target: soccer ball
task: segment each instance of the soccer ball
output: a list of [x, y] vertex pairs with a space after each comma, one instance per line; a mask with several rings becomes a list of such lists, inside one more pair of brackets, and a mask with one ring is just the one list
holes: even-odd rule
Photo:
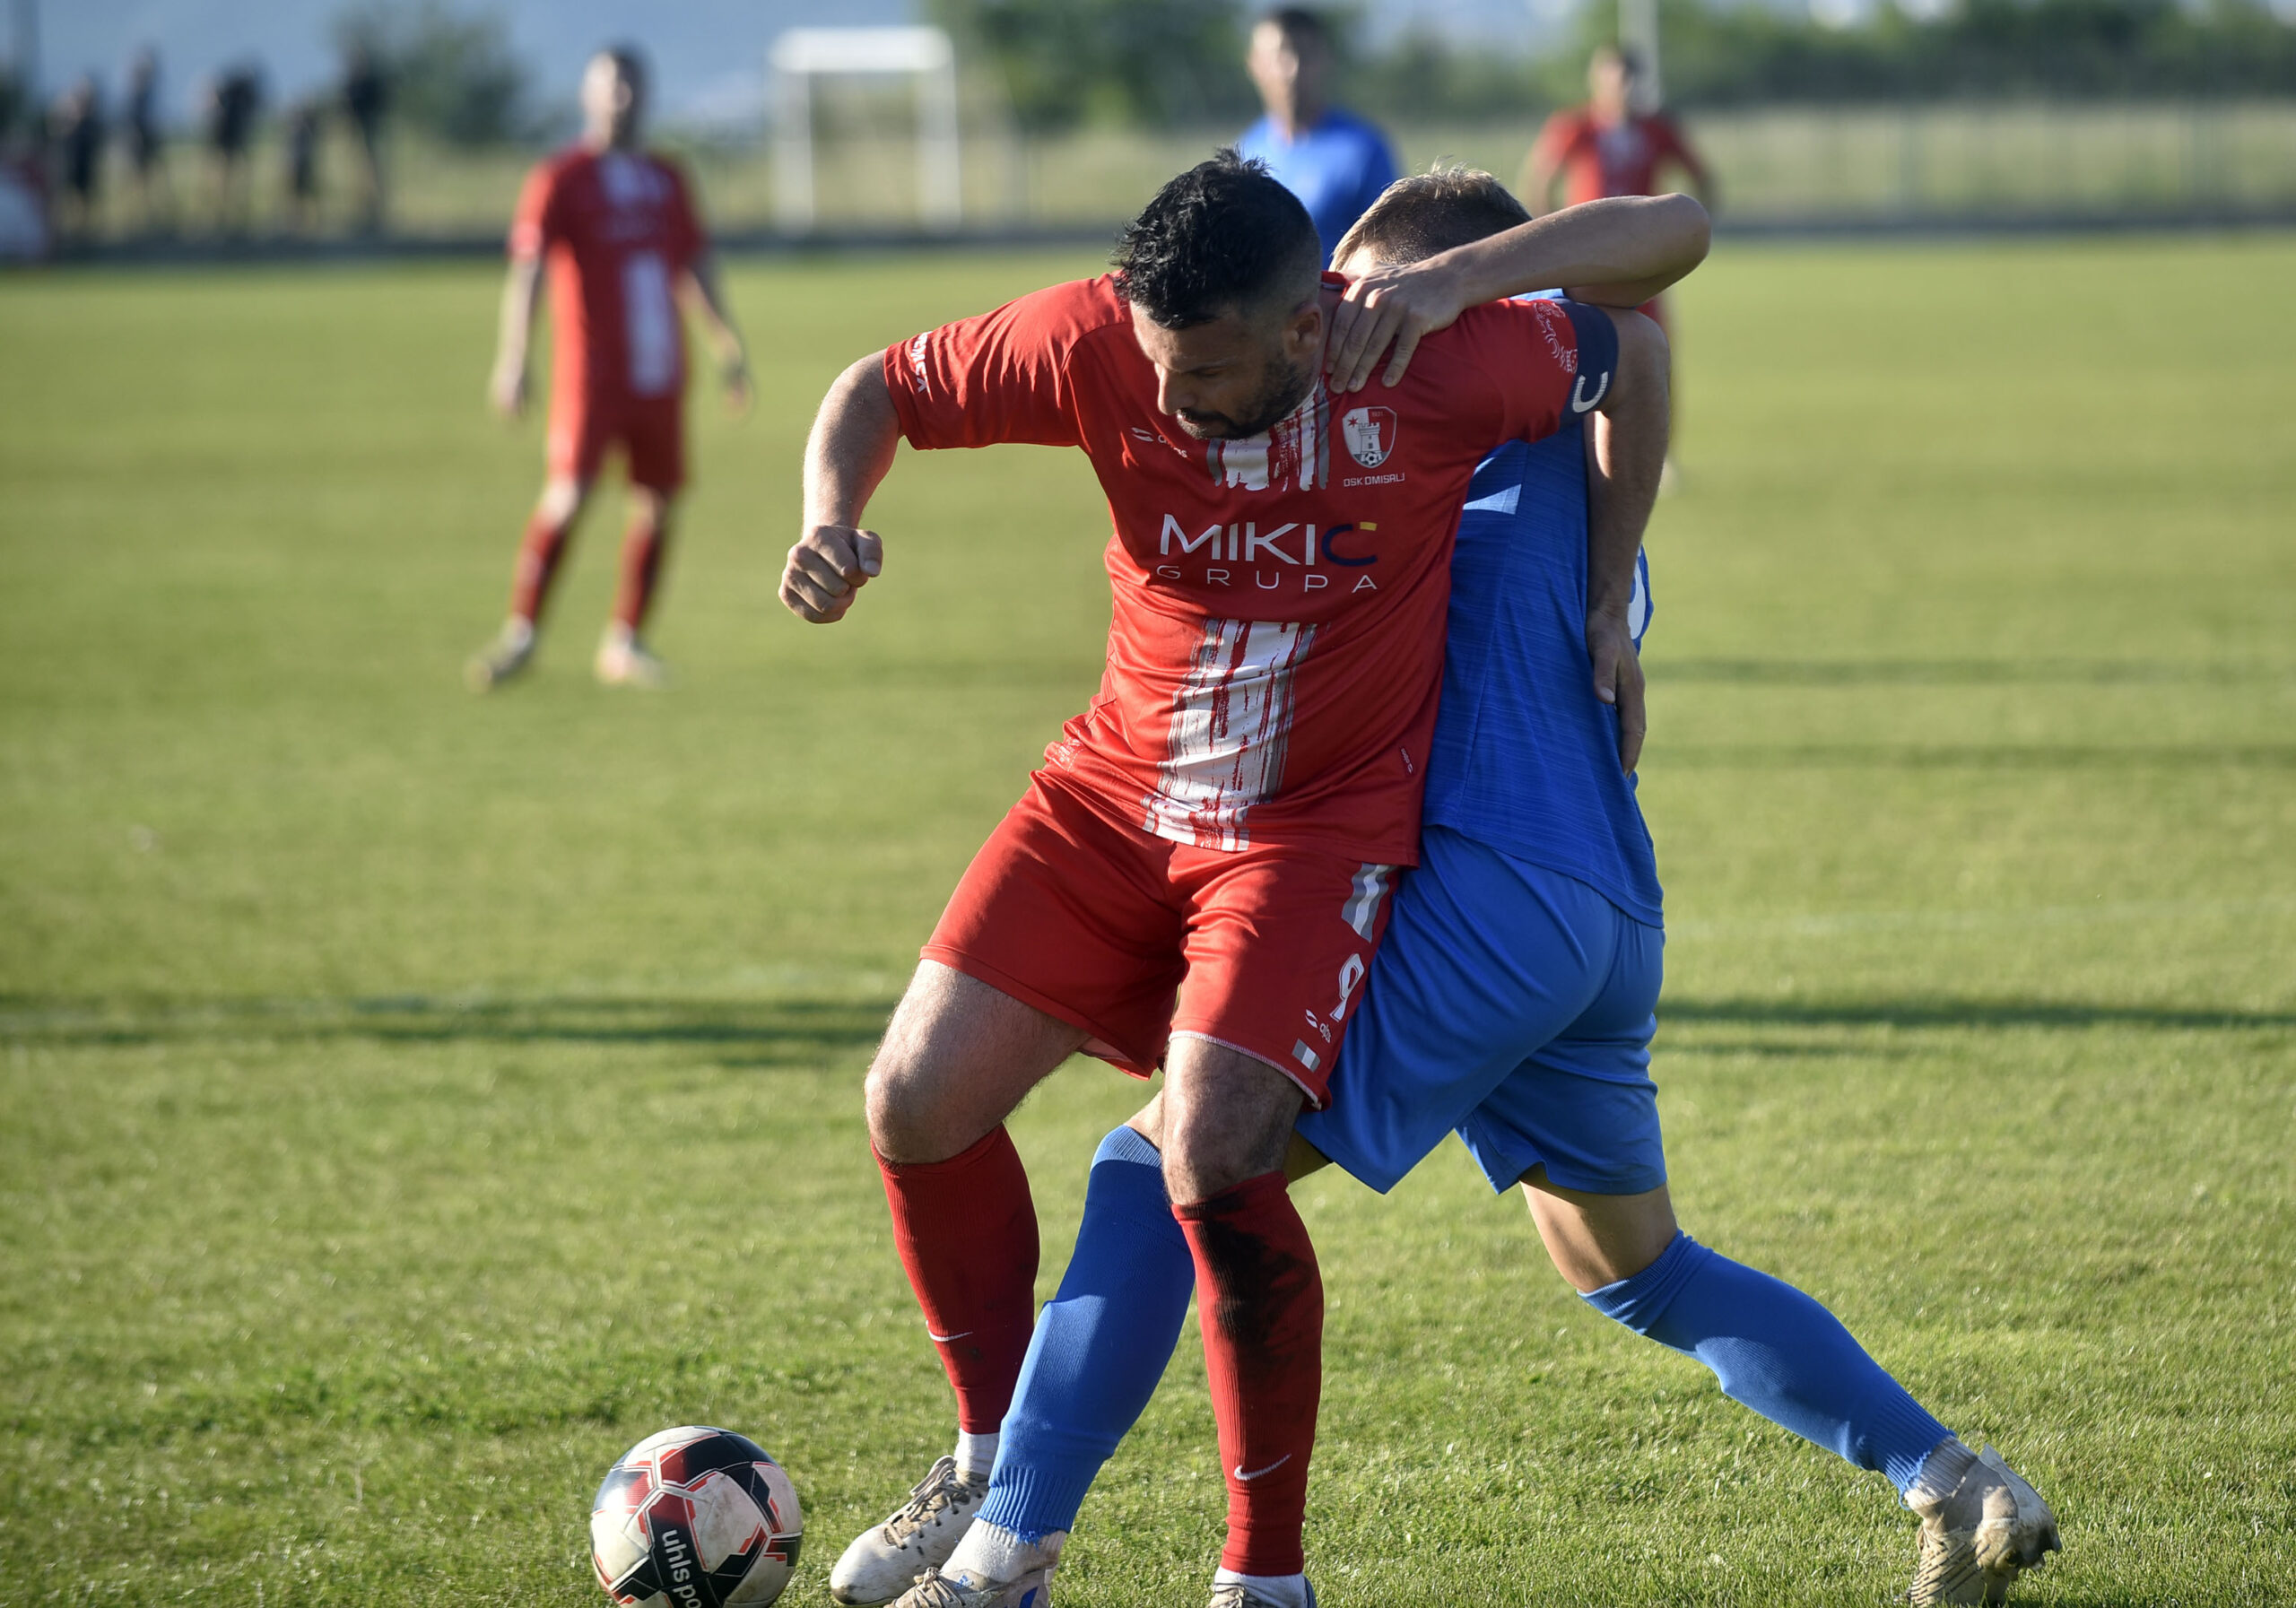
[[803, 1535], [799, 1501], [787, 1474], [762, 1448], [741, 1435], [714, 1428], [688, 1426], [661, 1431], [639, 1442], [613, 1465], [597, 1492], [590, 1522], [593, 1562], [600, 1584], [617, 1604], [667, 1608], [762, 1608], [781, 1595], [797, 1563]]

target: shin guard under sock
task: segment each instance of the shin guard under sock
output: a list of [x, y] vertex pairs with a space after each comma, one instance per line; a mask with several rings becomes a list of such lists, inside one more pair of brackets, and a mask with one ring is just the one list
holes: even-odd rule
[[1178, 1341], [1196, 1275], [1187, 1242], [1170, 1210], [1157, 1149], [1127, 1126], [1107, 1134], [1094, 1157], [1076, 1245], [1056, 1296], [1039, 1315], [1004, 1430], [988, 1495], [978, 1517], [1031, 1543], [1073, 1527], [1091, 1481], [1147, 1406]]
[[892, 1216], [895, 1243], [958, 1400], [960, 1430], [978, 1434], [996, 1431], [1006, 1411], [1030, 1337], [1039, 1250], [1037, 1222], [1025, 1170], [1005, 1129], [1001, 1126], [970, 1149], [945, 1161], [900, 1165], [877, 1158]]
[[510, 613], [517, 618], [538, 623], [570, 534], [572, 522], [554, 520], [538, 513], [528, 520], [516, 561]]
[[1952, 1436], [1871, 1358], [1835, 1317], [1808, 1295], [1769, 1275], [1739, 1265], [1679, 1233], [1657, 1260], [1638, 1274], [1586, 1294], [1587, 1303], [1629, 1328], [1702, 1361], [1715, 1372], [1726, 1395], [1795, 1433], [1864, 1468], [1881, 1470], [1902, 1492], [1912, 1483], [1928, 1453]]
[[1280, 1171], [1262, 1175], [1207, 1200], [1173, 1207], [1193, 1254], [1208, 1377], [1230, 1500], [1222, 1568], [1250, 1576], [1290, 1576], [1302, 1571], [1305, 1499], [1319, 1398], [1323, 1290], [1312, 1246]]
[[639, 518], [627, 528], [622, 551], [620, 581], [613, 618], [635, 635], [642, 628], [655, 595], [667, 541], [667, 532], [663, 521]]

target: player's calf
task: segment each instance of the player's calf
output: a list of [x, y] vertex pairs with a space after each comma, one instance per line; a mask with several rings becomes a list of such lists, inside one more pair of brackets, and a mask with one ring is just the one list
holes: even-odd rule
[[1227, 1534], [1214, 1593], [1270, 1608], [1300, 1608], [1306, 1596], [1302, 1538], [1306, 1492], [1320, 1390], [1323, 1292], [1313, 1247], [1288, 1192], [1282, 1164], [1303, 1096], [1283, 1073], [1255, 1057], [1199, 1035], [1175, 1035], [1162, 1111], [1165, 1178], [1196, 1267], [1199, 1317], [1230, 1501]]
[[959, 1456], [943, 1459], [888, 1520], [852, 1542], [832, 1575], [832, 1594], [847, 1604], [889, 1603], [949, 1557], [984, 1497], [998, 1429], [1010, 1404], [1031, 1333], [1039, 1247], [1035, 1213], [1025, 1171], [1002, 1122], [1023, 1094], [1076, 1047], [1083, 1033], [950, 967], [924, 962], [897, 1011], [868, 1077], [869, 1126], [891, 1214], [895, 1244], [958, 1403]]

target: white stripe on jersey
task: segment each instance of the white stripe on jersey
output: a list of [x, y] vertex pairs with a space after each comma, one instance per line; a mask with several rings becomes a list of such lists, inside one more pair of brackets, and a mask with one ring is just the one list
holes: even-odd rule
[[1292, 675], [1308, 653], [1316, 627], [1298, 623], [1207, 619], [1187, 676], [1174, 700], [1169, 728], [1167, 757], [1160, 763], [1155, 788], [1144, 797], [1144, 830], [1166, 840], [1231, 851], [1248, 846], [1246, 816], [1251, 805], [1273, 795], [1280, 786], [1293, 712]]
[[622, 269], [628, 369], [626, 378], [631, 395], [642, 397], [663, 396], [680, 387], [680, 336], [668, 273], [662, 256], [652, 251], [637, 251], [625, 257]]
[[1260, 491], [1296, 483], [1299, 490], [1312, 490], [1328, 483], [1329, 397], [1320, 379], [1304, 400], [1267, 432], [1248, 438], [1216, 439], [1207, 444], [1206, 462], [1214, 480], [1229, 490]]
[[1354, 876], [1352, 893], [1343, 908], [1344, 917], [1359, 936], [1369, 941], [1372, 936], [1379, 902], [1387, 891], [1395, 866], [1365, 863]]

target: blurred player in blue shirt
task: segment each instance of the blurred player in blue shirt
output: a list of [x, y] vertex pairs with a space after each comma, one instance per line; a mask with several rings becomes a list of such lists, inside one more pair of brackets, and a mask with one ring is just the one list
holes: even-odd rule
[[1254, 28], [1246, 65], [1267, 110], [1236, 143], [1241, 156], [1264, 161], [1272, 176], [1297, 196], [1310, 213], [1323, 244], [1326, 266], [1340, 239], [1397, 176], [1395, 160], [1385, 136], [1370, 124], [1326, 103], [1335, 52], [1327, 24], [1313, 11], [1289, 7], [1270, 12]]

